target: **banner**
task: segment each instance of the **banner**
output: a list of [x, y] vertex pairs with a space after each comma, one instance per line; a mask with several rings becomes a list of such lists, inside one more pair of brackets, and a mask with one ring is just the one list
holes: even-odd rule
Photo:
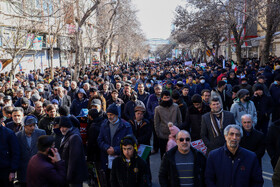
[[199, 150], [205, 154], [206, 154], [207, 150], [207, 148], [204, 143], [202, 139], [201, 139], [191, 142], [191, 145], [198, 150]]
[[185, 66], [191, 66], [192, 65], [192, 61], [187, 61], [183, 64], [185, 64]]

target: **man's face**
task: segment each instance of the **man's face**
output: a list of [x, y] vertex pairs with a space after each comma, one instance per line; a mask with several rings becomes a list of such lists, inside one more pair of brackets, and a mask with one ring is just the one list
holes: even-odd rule
[[138, 112], [135, 112], [135, 117], [136, 121], [141, 121], [144, 117], [144, 112], [140, 111], [136, 111]]
[[65, 136], [69, 130], [71, 128], [65, 127], [60, 127], [60, 130], [63, 136]]
[[38, 103], [35, 105], [35, 109], [37, 113], [39, 113], [43, 112], [43, 108], [42, 103]]
[[113, 99], [117, 99], [118, 97], [118, 93], [117, 92], [113, 92], [111, 95]]
[[25, 97], [30, 98], [31, 96], [31, 92], [30, 91], [26, 91], [25, 93]]
[[183, 96], [187, 96], [189, 92], [189, 89], [187, 88], [183, 88], [182, 93]]
[[84, 94], [82, 93], [78, 93], [78, 98], [81, 99], [83, 98]]
[[69, 81], [65, 81], [64, 85], [65, 87], [69, 87]]
[[53, 110], [47, 111], [47, 113], [50, 118], [54, 118], [56, 115], [56, 109], [51, 109]]
[[121, 83], [116, 83], [116, 89], [119, 90], [121, 89]]
[[73, 81], [71, 84], [71, 88], [74, 89], [76, 89], [76, 85], [77, 86]]
[[219, 101], [212, 101], [210, 104], [211, 111], [214, 112], [219, 112], [221, 108], [221, 105]]
[[23, 117], [23, 113], [20, 111], [16, 111], [12, 113], [12, 118], [14, 122], [18, 124], [19, 123], [21, 123]]
[[160, 95], [162, 92], [162, 88], [160, 87], [156, 87], [155, 89], [155, 93], [156, 95]]
[[165, 96], [165, 94], [162, 98], [163, 101], [169, 101], [170, 100], [170, 96]]
[[196, 109], [200, 109], [202, 107], [202, 103], [193, 103], [193, 105]]
[[262, 96], [263, 94], [263, 90], [256, 90], [258, 91], [254, 91], [256, 92], [258, 96]]
[[17, 92], [17, 96], [18, 98], [22, 98], [23, 96], [23, 92], [21, 91], [19, 92]]
[[35, 128], [35, 124], [32, 124], [24, 126], [25, 133], [28, 135], [30, 135], [34, 132]]
[[227, 147], [232, 148], [236, 148], [240, 145], [239, 144], [241, 137], [241, 133], [239, 132], [240, 131], [234, 128], [230, 128], [228, 134], [229, 135], [225, 135], [225, 139], [226, 141]]
[[27, 109], [28, 108], [28, 104], [22, 103], [21, 106], [23, 109]]
[[124, 89], [125, 94], [127, 94], [131, 92], [131, 87], [129, 86], [125, 86]]
[[211, 94], [208, 92], [204, 92], [204, 95], [203, 93], [202, 98], [205, 102], [209, 102], [209, 101]]
[[179, 152], [181, 153], [185, 153], [185, 154], [189, 152], [190, 148], [190, 144], [191, 140], [190, 135], [187, 133], [188, 134], [181, 132], [180, 131], [177, 137], [176, 141], [178, 148]]
[[258, 82], [262, 84], [266, 81], [265, 80], [261, 78], [257, 80], [259, 81]]
[[114, 122], [115, 121], [117, 116], [115, 114], [111, 113], [107, 113], [108, 121], [110, 122]]
[[127, 159], [131, 159], [133, 157], [134, 149], [132, 145], [125, 145], [127, 146], [123, 145], [122, 148], [123, 153], [126, 158]]
[[247, 116], [244, 116], [242, 119], [242, 125], [244, 129], [248, 132], [250, 132], [252, 128], [253, 124], [251, 118]]
[[144, 91], [144, 85], [143, 84], [139, 84], [138, 87], [138, 91], [141, 93], [145, 92]]

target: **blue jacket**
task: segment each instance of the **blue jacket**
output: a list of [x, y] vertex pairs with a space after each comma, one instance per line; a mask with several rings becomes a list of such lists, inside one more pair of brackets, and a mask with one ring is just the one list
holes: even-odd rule
[[120, 155], [120, 143], [123, 137], [124, 137], [129, 134], [133, 134], [131, 126], [129, 123], [119, 118], [120, 122], [119, 126], [117, 129], [113, 138], [113, 144], [111, 144], [111, 139], [109, 123], [110, 123], [107, 119], [103, 122], [101, 126], [99, 135], [97, 141], [99, 146], [101, 150], [101, 159], [102, 169], [106, 170], [108, 167], [108, 157], [107, 150], [111, 145], [114, 149], [115, 153], [115, 155]]
[[159, 102], [156, 95], [154, 94], [153, 94], [149, 96], [147, 103], [147, 108], [146, 106], [147, 110], [148, 117], [151, 121], [151, 118], [153, 121], [154, 115], [155, 108], [159, 105]]
[[78, 93], [83, 93], [84, 95], [84, 97], [81, 101], [78, 97], [78, 96], [74, 99], [70, 107], [70, 114], [75, 115], [73, 116], [78, 116], [81, 110], [81, 109], [86, 108], [87, 108], [88, 102], [87, 95], [85, 91], [83, 90], [85, 89], [80, 88], [82, 89], [79, 89], [76, 95], [78, 95]]
[[20, 157], [20, 151], [19, 144], [14, 132], [11, 130], [1, 125], [0, 126], [0, 179], [7, 179], [10, 172], [14, 172], [18, 169], [19, 165]]
[[272, 83], [269, 90], [275, 105], [278, 106], [276, 105], [280, 105], [280, 86], [273, 84]]
[[203, 84], [199, 83], [197, 86], [196, 91], [197, 94], [201, 95], [201, 91], [204, 89], [207, 89], [211, 91], [212, 90], [210, 85], [206, 82]]
[[255, 153], [252, 152], [243, 148], [239, 147], [234, 156], [233, 160], [231, 155], [232, 155], [226, 146], [221, 147], [210, 152], [207, 161], [205, 174], [205, 178], [207, 187], [250, 187], [262, 187], [264, 182], [262, 175], [262, 171]]

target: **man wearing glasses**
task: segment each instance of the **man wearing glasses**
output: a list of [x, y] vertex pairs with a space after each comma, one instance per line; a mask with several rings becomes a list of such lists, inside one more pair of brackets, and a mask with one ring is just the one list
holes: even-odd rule
[[262, 171], [256, 155], [255, 153], [243, 148], [239, 146], [240, 141], [243, 135], [243, 129], [238, 125], [228, 125], [224, 131], [224, 135], [226, 142], [224, 146], [214, 150], [210, 152], [207, 160], [207, 164], [205, 172], [205, 177], [206, 185], [209, 186], [225, 187], [232, 186], [232, 187], [239, 186], [245, 187], [250, 186], [259, 187], [263, 186], [264, 181], [262, 175]]
[[205, 186], [204, 181], [204, 174], [206, 163], [206, 158], [203, 153], [197, 150], [191, 146], [191, 140], [189, 132], [184, 130], [180, 130], [176, 136], [176, 142], [177, 146], [165, 153], [162, 160], [159, 173], [159, 179], [161, 187], [166, 187], [189, 186]]

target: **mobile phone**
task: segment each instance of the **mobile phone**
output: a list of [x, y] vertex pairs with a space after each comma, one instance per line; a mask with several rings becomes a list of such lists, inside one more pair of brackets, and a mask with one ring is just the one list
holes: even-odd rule
[[52, 148], [50, 148], [48, 152], [48, 155], [52, 157], [54, 156], [53, 151], [52, 153]]

